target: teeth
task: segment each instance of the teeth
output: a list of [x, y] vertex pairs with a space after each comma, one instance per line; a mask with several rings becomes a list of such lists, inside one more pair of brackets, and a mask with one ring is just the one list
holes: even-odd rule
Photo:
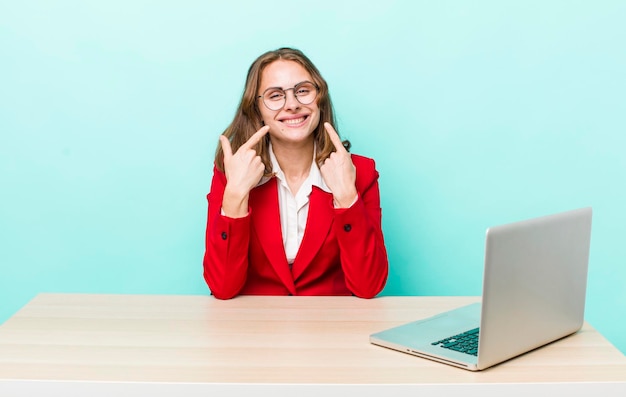
[[283, 122], [286, 124], [298, 124], [304, 121], [305, 119], [304, 117], [300, 117], [302, 118], [294, 119], [284, 120]]

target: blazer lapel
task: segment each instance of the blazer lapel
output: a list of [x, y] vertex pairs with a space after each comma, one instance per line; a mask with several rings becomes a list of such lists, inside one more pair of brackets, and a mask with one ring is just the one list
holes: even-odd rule
[[332, 194], [328, 193], [317, 187], [313, 186], [310, 197], [309, 210], [305, 232], [298, 252], [293, 264], [292, 272], [294, 281], [299, 277], [313, 259], [326, 239], [333, 221], [334, 217], [332, 198]]
[[250, 191], [250, 203], [252, 214], [251, 220], [257, 236], [263, 249], [275, 271], [287, 289], [293, 294], [295, 294], [295, 287], [292, 275], [288, 265], [282, 240], [278, 195], [276, 178], [270, 178], [272, 179]]

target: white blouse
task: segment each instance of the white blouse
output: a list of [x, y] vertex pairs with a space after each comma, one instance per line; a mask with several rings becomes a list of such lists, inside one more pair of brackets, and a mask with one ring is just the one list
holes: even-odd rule
[[[283, 243], [288, 263], [292, 264], [294, 261], [303, 238], [309, 209], [309, 198], [312, 191], [312, 187], [315, 186], [329, 193], [332, 193], [325, 183], [315, 160], [314, 154], [309, 174], [294, 196], [289, 188], [284, 174], [277, 161], [270, 144], [269, 149], [273, 170], [277, 179], [278, 184], [279, 206], [281, 227]], [[264, 178], [261, 183], [268, 181]]]

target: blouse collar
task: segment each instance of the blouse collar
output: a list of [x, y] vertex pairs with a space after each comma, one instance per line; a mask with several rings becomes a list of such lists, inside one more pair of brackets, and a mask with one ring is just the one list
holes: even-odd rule
[[[318, 166], [315, 160], [317, 147], [315, 146], [311, 165], [308, 178], [310, 179], [311, 185], [319, 188], [328, 193], [332, 193], [326, 184], [322, 176]], [[285, 175], [280, 166], [274, 154], [271, 142], [269, 144], [269, 151], [271, 163], [272, 165], [273, 175], [269, 176], [263, 176], [257, 185], [258, 186], [262, 185], [270, 180], [272, 176], [276, 177], [282, 181], [286, 181]]]

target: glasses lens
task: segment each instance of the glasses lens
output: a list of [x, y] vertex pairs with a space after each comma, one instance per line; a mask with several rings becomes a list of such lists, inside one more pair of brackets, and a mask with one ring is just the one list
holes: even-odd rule
[[279, 110], [284, 106], [285, 102], [285, 92], [281, 89], [277, 88], [273, 88], [266, 91], [263, 96], [263, 100], [266, 106], [271, 110]]
[[294, 88], [294, 92], [296, 97], [299, 102], [306, 105], [311, 104], [315, 100], [317, 93], [317, 89], [315, 85], [309, 82], [304, 82], [299, 84]]

